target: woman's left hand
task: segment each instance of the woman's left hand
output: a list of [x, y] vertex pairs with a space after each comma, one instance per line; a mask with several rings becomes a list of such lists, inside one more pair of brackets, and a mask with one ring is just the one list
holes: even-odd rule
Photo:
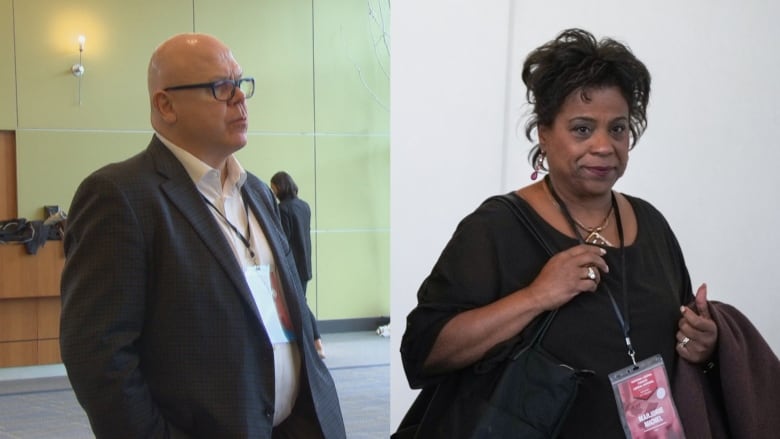
[[692, 363], [699, 364], [710, 361], [717, 345], [718, 333], [717, 325], [710, 316], [707, 299], [707, 288], [705, 283], [698, 288], [695, 298], [695, 309], [685, 306], [681, 307], [682, 316], [678, 322], [677, 343], [676, 352], [683, 358]]

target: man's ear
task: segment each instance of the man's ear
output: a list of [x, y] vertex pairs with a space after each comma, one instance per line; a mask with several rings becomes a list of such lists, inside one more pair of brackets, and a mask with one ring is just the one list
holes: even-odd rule
[[157, 91], [152, 98], [152, 106], [165, 122], [170, 124], [175, 123], [177, 119], [177, 115], [175, 110], [173, 101], [170, 98], [168, 94], [163, 91]]

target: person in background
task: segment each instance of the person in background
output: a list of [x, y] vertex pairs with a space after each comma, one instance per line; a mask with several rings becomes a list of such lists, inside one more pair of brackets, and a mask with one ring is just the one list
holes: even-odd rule
[[[290, 175], [284, 171], [280, 171], [273, 175], [270, 181], [272, 189], [279, 201], [279, 208], [281, 223], [290, 246], [296, 263], [297, 271], [305, 296], [308, 282], [312, 279], [312, 268], [311, 259], [312, 251], [310, 230], [311, 218], [311, 211], [308, 203], [298, 197], [298, 186]], [[314, 332], [315, 346], [320, 358], [325, 358], [324, 348], [314, 315], [312, 314], [311, 320]]]
[[[646, 66], [623, 44], [609, 37], [599, 41], [587, 31], [571, 28], [531, 52], [525, 60], [522, 73], [532, 114], [525, 131], [530, 140], [535, 131], [539, 141], [528, 154], [534, 170], [531, 179], [546, 171], [546, 176], [503, 197], [527, 214], [532, 226], [524, 226], [502, 200], [492, 197], [462, 220], [418, 292], [418, 305], [409, 313], [400, 351], [410, 387], [424, 389], [420, 396], [448, 383], [447, 377], [466, 377], [470, 367], [492, 353], [492, 349], [532, 328], [540, 315], [558, 309], [542, 343], [545, 350], [565, 364], [595, 373], [583, 378], [577, 397], [562, 425], [559, 438], [625, 438], [620, 411], [608, 374], [632, 367], [632, 363], [660, 355], [672, 384], [681, 422], [672, 424], [669, 410], [651, 437], [679, 437], [681, 424], [689, 438], [735, 437], [768, 438], [778, 435], [780, 363], [765, 341], [745, 317], [729, 306], [708, 300], [704, 283], [694, 292], [680, 245], [664, 216], [646, 200], [615, 191], [614, 186], [627, 169], [629, 154], [646, 128], [651, 78]], [[413, 429], [428, 406], [419, 399], [402, 422], [399, 433]], [[548, 254], [535, 232], [555, 250], [553, 257]]]
[[270, 187], [243, 169], [233, 154], [247, 144], [248, 118], [246, 100], [254, 94], [254, 79], [245, 75], [228, 47], [209, 34], [189, 33], [172, 36], [153, 52], [148, 68], [148, 87], [154, 133], [147, 148], [135, 156], [95, 171], [81, 183], [72, 201], [65, 239], [66, 262], [62, 276], [61, 353], [73, 390], [87, 414], [96, 438], [345, 438], [346, 432], [333, 379], [314, 349], [310, 319]]

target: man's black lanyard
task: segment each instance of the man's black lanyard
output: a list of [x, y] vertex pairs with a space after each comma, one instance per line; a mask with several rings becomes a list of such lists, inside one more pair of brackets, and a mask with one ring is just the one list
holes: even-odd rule
[[242, 196], [246, 217], [246, 237], [236, 228], [218, 208], [203, 195], [201, 194], [204, 200], [225, 222], [234, 232], [245, 246], [251, 257], [254, 263], [258, 263], [255, 258], [255, 254], [251, 246], [251, 234], [250, 221], [248, 213], [248, 205], [246, 200]]
[[[624, 238], [622, 223], [620, 213], [614, 192], [611, 192], [611, 199], [612, 207], [615, 213], [616, 224], [618, 231], [620, 245], [619, 248], [621, 259], [621, 270], [622, 290], [624, 302], [624, 313], [621, 312], [611, 291], [605, 282], [600, 283], [604, 288], [610, 298], [614, 311], [623, 333], [629, 356], [636, 367], [637, 363], [635, 357], [636, 352], [633, 346], [629, 333], [630, 329], [629, 312], [629, 307], [627, 295]], [[583, 239], [577, 230], [574, 220], [565, 204], [553, 188], [548, 174], [545, 178], [545, 182], [550, 192], [557, 203], [579, 242], [584, 243]]]

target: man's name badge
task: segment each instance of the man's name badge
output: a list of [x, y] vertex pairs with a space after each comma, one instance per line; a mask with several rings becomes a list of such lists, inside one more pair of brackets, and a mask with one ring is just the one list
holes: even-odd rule
[[271, 343], [286, 343], [295, 339], [292, 325], [284, 299], [279, 284], [277, 274], [268, 264], [246, 267], [244, 274], [251, 291], [254, 300]]
[[684, 439], [685, 435], [671, 393], [671, 389], [663, 360], [659, 354], [637, 363], [609, 374], [621, 421], [627, 439]]

